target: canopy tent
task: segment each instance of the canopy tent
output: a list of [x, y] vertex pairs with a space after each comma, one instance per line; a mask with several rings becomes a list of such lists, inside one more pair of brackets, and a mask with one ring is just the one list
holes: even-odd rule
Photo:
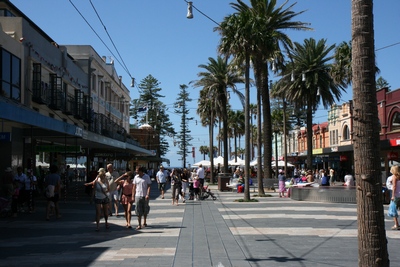
[[231, 159], [233, 160], [228, 161], [228, 165], [233, 166], [244, 166], [245, 164], [245, 160], [241, 159], [240, 157], [236, 157], [236, 161], [235, 159]]
[[250, 166], [253, 167], [253, 166], [257, 166], [257, 158], [255, 159], [254, 160], [250, 162]]
[[207, 160], [203, 160], [201, 161], [200, 161], [196, 163], [195, 163], [191, 166], [195, 167], [199, 167], [201, 163], [202, 166], [210, 166], [211, 164], [211, 162]]
[[213, 159], [214, 166], [215, 165], [221, 164], [220, 165], [222, 166], [224, 163], [224, 158], [222, 156], [218, 156], [218, 157]]
[[41, 166], [42, 168], [46, 168], [50, 167], [50, 164], [45, 162], [37, 161], [36, 162], [36, 166]]
[[[285, 167], [285, 161], [281, 160], [279, 160], [278, 163], [278, 167]], [[275, 167], [276, 165], [276, 161], [272, 161], [271, 164], [272, 167]], [[294, 165], [288, 162], [287, 163], [287, 167], [294, 167]]]

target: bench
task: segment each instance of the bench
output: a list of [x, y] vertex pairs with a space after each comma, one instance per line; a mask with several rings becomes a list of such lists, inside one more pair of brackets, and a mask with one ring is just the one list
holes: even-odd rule
[[237, 184], [238, 178], [231, 178], [229, 183], [226, 184], [226, 187], [230, 188], [232, 191], [233, 189], [236, 190], [237, 188]]
[[271, 190], [273, 189], [275, 193], [276, 191], [276, 190], [279, 186], [279, 181], [278, 179], [264, 178], [263, 181], [263, 185], [264, 187], [269, 189]]

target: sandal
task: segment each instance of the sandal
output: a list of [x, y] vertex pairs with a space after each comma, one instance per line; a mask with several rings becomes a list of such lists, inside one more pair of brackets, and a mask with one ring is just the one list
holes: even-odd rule
[[142, 229], [142, 228], [139, 224], [136, 228], [136, 230], [138, 230]]
[[146, 227], [147, 227], [147, 223], [144, 223], [143, 226]]
[[399, 226], [394, 226], [390, 228], [393, 230], [399, 230]]

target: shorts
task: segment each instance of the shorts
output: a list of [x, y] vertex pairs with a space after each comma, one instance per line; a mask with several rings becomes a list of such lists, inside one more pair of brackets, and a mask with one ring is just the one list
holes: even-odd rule
[[167, 183], [158, 183], [158, 188], [161, 192], [161, 190], [164, 191], [165, 189], [165, 184]]
[[203, 179], [199, 179], [200, 184], [200, 188], [203, 188], [204, 184], [204, 177]]
[[117, 190], [110, 192], [111, 198], [112, 199], [116, 200], [114, 201], [119, 201], [120, 197], [120, 191], [118, 190]]
[[49, 201], [51, 201], [55, 203], [59, 201], [59, 194], [55, 193], [53, 197], [49, 198], [46, 199]]
[[149, 201], [144, 197], [135, 197], [135, 201], [136, 205], [135, 210], [135, 214], [138, 216], [147, 216], [149, 213], [150, 208], [149, 205]]
[[108, 204], [110, 201], [111, 200], [107, 197], [106, 197], [102, 199], [95, 198], [95, 204]]

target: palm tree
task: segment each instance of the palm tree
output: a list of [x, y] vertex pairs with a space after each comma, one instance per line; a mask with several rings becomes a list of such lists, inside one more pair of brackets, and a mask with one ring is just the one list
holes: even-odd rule
[[245, 182], [244, 201], [250, 201], [249, 181], [248, 177], [250, 177], [249, 169], [250, 149], [250, 127], [249, 123], [250, 115], [249, 109], [250, 103], [250, 45], [249, 40], [251, 40], [251, 34], [252, 25], [248, 23], [249, 21], [248, 13], [243, 12], [227, 16], [216, 30], [218, 30], [221, 35], [221, 39], [219, 47], [220, 53], [227, 55], [234, 55], [234, 61], [239, 68], [244, 66], [245, 86], [245, 157], [246, 161], [245, 166]]
[[228, 121], [229, 129], [232, 133], [234, 140], [234, 146], [235, 150], [233, 154], [234, 154], [235, 161], [237, 157], [237, 140], [244, 132], [244, 123], [245, 125], [244, 116], [244, 112], [239, 110], [234, 111], [230, 110], [228, 114]]
[[[250, 104], [249, 110], [250, 112], [250, 125], [253, 129], [254, 124], [253, 123], [253, 118], [256, 119], [257, 117], [257, 105], [255, 104]], [[253, 159], [255, 155], [254, 150], [254, 138], [253, 133], [254, 132], [250, 131], [251, 145], [251, 159]]]
[[306, 107], [307, 115], [307, 168], [312, 169], [312, 118], [313, 114], [318, 107], [320, 100], [325, 108], [327, 108], [337, 101], [339, 101], [344, 88], [339, 84], [335, 83], [331, 74], [331, 66], [329, 63], [333, 57], [328, 54], [334, 49], [334, 45], [327, 47], [325, 38], [317, 42], [312, 38], [303, 40], [305, 44], [295, 43], [294, 48], [290, 53], [290, 57], [292, 62], [286, 65], [287, 68], [282, 80], [280, 81], [281, 85], [278, 94], [286, 94], [286, 98], [290, 101], [300, 104], [301, 103]]
[[[254, 74], [257, 90], [260, 97], [257, 104], [260, 108], [262, 101], [262, 106], [264, 145], [264, 175], [270, 178], [272, 172], [270, 162], [272, 155], [271, 135], [272, 135], [268, 87], [268, 70], [266, 67], [267, 63], [274, 59], [278, 60], [282, 58], [280, 51], [280, 43], [285, 47], [291, 47], [291, 41], [285, 32], [287, 29], [302, 30], [309, 29], [304, 22], [293, 21], [293, 18], [304, 12], [295, 13], [291, 11], [295, 3], [284, 10], [287, 0], [279, 7], [276, 6], [276, 0], [250, 0], [251, 7], [246, 4], [241, 0], [237, 0], [237, 3], [232, 3], [233, 8], [241, 15], [236, 17], [246, 17], [246, 22], [237, 25], [237, 30], [236, 34], [230, 34], [225, 37], [234, 39], [229, 41], [235, 44], [239, 42], [245, 49], [241, 49], [250, 54], [253, 65]], [[261, 172], [258, 172], [258, 187], [260, 194], [264, 194]], [[237, 55], [237, 46], [233, 46], [229, 53]], [[258, 139], [261, 135], [261, 125], [259, 125]], [[259, 141], [258, 153], [261, 153], [261, 142]], [[242, 60], [243, 60], [245, 53], [240, 53]], [[249, 144], [245, 150], [250, 149]], [[226, 39], [225, 43], [230, 43]], [[258, 156], [259, 161], [262, 159]], [[261, 161], [258, 165], [261, 166]]]
[[220, 119], [222, 121], [224, 154], [224, 172], [228, 173], [228, 160], [229, 156], [228, 151], [228, 136], [227, 132], [228, 128], [228, 89], [232, 90], [232, 92], [239, 96], [239, 100], [243, 101], [243, 94], [237, 90], [236, 85], [238, 83], [243, 83], [244, 81], [242, 74], [235, 69], [232, 64], [228, 63], [228, 61], [219, 56], [216, 59], [209, 57], [209, 63], [198, 65], [206, 71], [198, 72], [199, 81], [198, 79], [194, 84], [195, 87], [203, 87], [205, 94], [211, 101], [211, 105], [215, 110], [217, 115]]
[[385, 230], [384, 214], [382, 202], [382, 185], [380, 161], [380, 148], [379, 135], [380, 127], [378, 118], [375, 77], [376, 72], [375, 63], [373, 13], [373, 0], [352, 0], [352, 68], [353, 72], [352, 79], [354, 110], [353, 114], [354, 118], [353, 134], [354, 150], [354, 167], [357, 186], [356, 194], [357, 196], [357, 207], [359, 266], [381, 266], [385, 267], [390, 265], [387, 247], [387, 242]]
[[210, 178], [212, 183], [214, 180], [214, 166], [213, 162], [214, 148], [213, 142], [214, 136], [214, 127], [216, 123], [216, 116], [214, 108], [212, 99], [207, 95], [208, 91], [206, 90], [201, 90], [200, 92], [200, 96], [198, 100], [198, 105], [197, 112], [200, 116], [200, 120], [203, 126], [208, 126], [209, 128], [209, 152], [211, 173], [211, 177]]
[[209, 147], [205, 146], [201, 146], [199, 147], [199, 151], [203, 156], [203, 160], [205, 160], [205, 155], [209, 153]]

